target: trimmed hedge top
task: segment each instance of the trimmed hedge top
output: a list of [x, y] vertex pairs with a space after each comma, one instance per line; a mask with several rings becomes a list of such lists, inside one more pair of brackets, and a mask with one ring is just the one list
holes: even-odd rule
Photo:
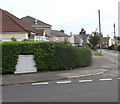
[[18, 58], [19, 55], [23, 54], [27, 55], [28, 54], [32, 54], [34, 55], [34, 59], [36, 64], [36, 67], [38, 71], [53, 71], [69, 69], [75, 68], [88, 66], [91, 62], [92, 58], [91, 51], [89, 48], [83, 47], [80, 48], [67, 45], [63, 43], [49, 42], [44, 42], [26, 41], [24, 42], [3, 42], [2, 45], [2, 73], [14, 73], [15, 69], [16, 71], [16, 66]]

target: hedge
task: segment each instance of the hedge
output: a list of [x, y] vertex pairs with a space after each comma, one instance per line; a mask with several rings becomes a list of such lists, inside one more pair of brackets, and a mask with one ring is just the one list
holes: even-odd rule
[[63, 70], [70, 69], [74, 68], [83, 67], [90, 65], [92, 58], [91, 51], [89, 48], [83, 47], [80, 48], [67, 45], [63, 43], [49, 42], [37, 42], [27, 41], [25, 42], [3, 42], [2, 45], [2, 72], [3, 74], [8, 73], [14, 73], [15, 69], [16, 71], [16, 66], [19, 54], [20, 55], [26, 54], [24, 55], [30, 54], [34, 55], [34, 59], [36, 64], [36, 67], [38, 71], [52, 71]]

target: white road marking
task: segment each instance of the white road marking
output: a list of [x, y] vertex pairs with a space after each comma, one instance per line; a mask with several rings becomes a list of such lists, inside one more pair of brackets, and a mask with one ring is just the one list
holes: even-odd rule
[[79, 80], [79, 82], [90, 82], [94, 80], [92, 80]]
[[108, 81], [112, 80], [112, 78], [109, 78], [105, 79], [98, 79], [101, 81]]
[[83, 75], [80, 75], [80, 77], [89, 76], [93, 75], [91, 74], [87, 74]]
[[62, 82], [57, 82], [57, 84], [68, 84], [72, 82], [70, 81], [60, 81]]
[[73, 76], [70, 78], [79, 78], [81, 76]]
[[105, 72], [100, 72], [95, 74], [98, 74], [96, 75], [102, 74]]
[[119, 77], [118, 79], [120, 79]]
[[91, 76], [93, 74], [86, 74], [86, 76]]
[[[71, 81], [60, 81], [55, 83], [59, 84], [69, 84], [73, 82]], [[39, 83], [32, 83], [32, 85], [48, 85], [50, 83], [46, 82], [43, 82]], [[81, 80], [77, 81], [80, 83], [85, 82], [92, 82], [94, 80], [91, 79], [87, 79], [89, 80]], [[111, 81], [113, 79], [111, 78], [108, 78], [104, 79], [99, 79], [99, 81]], [[120, 79], [120, 78], [116, 78], [119, 79]], [[76, 77], [78, 77], [77, 75]], [[75, 77], [75, 76], [74, 75], [74, 77]]]
[[85, 75], [80, 75], [80, 77], [83, 77], [87, 75]]
[[50, 83], [46, 82], [43, 82], [39, 83], [32, 83], [32, 85], [48, 85]]

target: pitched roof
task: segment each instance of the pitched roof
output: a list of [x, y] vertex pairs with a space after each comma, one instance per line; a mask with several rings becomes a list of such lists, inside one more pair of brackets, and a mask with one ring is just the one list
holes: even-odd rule
[[18, 32], [23, 31], [21, 32], [25, 31], [29, 31], [34, 32], [33, 28], [29, 25], [28, 25], [15, 16], [8, 12], [2, 9], [0, 9], [0, 11], [2, 14], [2, 16], [0, 20], [0, 24], [2, 24], [2, 32]]
[[103, 37], [102, 40], [104, 42], [108, 42], [110, 38], [111, 37]]
[[63, 32], [56, 30], [52, 30], [51, 32], [51, 36], [55, 36], [62, 37], [69, 37], [69, 35], [68, 35]]
[[84, 40], [86, 40], [89, 35], [90, 34], [81, 34], [77, 35], [79, 36]]
[[74, 35], [74, 43], [77, 44], [81, 43], [81, 39], [79, 35]]
[[43, 35], [44, 33], [44, 29], [34, 29], [35, 32], [39, 35]]
[[22, 20], [28, 24], [33, 26], [34, 27], [52, 27], [52, 26], [44, 22], [30, 16], [27, 16], [20, 19]]

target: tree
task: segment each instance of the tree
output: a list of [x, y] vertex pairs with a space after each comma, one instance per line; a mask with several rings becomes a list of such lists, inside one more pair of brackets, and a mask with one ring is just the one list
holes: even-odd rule
[[79, 34], [86, 34], [86, 33], [85, 29], [81, 28], [81, 30]]
[[93, 32], [90, 37], [89, 41], [93, 49], [96, 49], [96, 47], [100, 42], [100, 36], [98, 32]]

